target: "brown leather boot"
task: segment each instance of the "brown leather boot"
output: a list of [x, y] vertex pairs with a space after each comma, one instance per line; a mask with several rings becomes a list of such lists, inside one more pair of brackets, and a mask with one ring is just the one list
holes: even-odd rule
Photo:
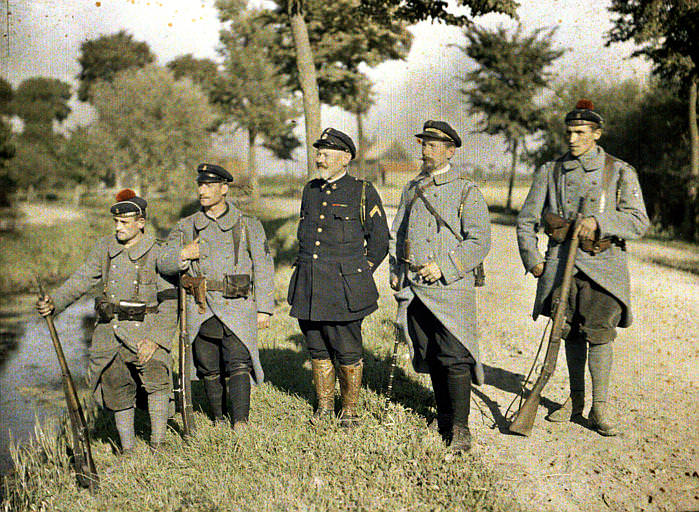
[[334, 411], [335, 375], [334, 365], [330, 359], [312, 359], [312, 375], [317, 397], [317, 408], [311, 420], [313, 424], [333, 415]]
[[340, 365], [340, 370], [339, 377], [342, 401], [342, 410], [339, 416], [340, 420], [340, 425], [344, 427], [352, 427], [358, 425], [359, 419], [357, 408], [359, 399], [359, 395], [361, 387], [362, 377], [363, 361], [348, 366]]
[[600, 434], [600, 435], [610, 437], [619, 435], [619, 431], [614, 424], [609, 413], [608, 408], [606, 403], [598, 402], [593, 404], [589, 417], [589, 426]]
[[584, 405], [584, 392], [573, 391], [560, 408], [550, 413], [546, 418], [548, 421], [555, 422], [563, 422], [572, 421], [582, 416]]

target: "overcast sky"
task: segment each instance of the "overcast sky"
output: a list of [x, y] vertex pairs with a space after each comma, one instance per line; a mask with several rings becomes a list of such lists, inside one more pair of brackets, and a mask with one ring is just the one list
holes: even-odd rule
[[[191, 53], [197, 57], [217, 58], [219, 22], [213, 0], [1, 0], [3, 37], [0, 52], [0, 74], [16, 86], [24, 79], [34, 76], [51, 76], [74, 84], [79, 70], [77, 59], [80, 43], [84, 40], [125, 29], [137, 39], [146, 41], [163, 65], [177, 55]], [[429, 118], [446, 119], [460, 132], [465, 143], [457, 161], [487, 166], [505, 166], [504, 147], [497, 139], [470, 134], [473, 124], [466, 114], [458, 90], [461, 85], [455, 77], [466, 73], [471, 65], [459, 50], [451, 46], [466, 43], [460, 29], [437, 24], [423, 23], [411, 28], [415, 38], [407, 61], [386, 63], [368, 72], [375, 84], [376, 104], [369, 113], [366, 125], [367, 135], [375, 139], [398, 139], [412, 151], [418, 151], [411, 135], [419, 132], [423, 121]], [[628, 59], [633, 47], [629, 45], [604, 46], [604, 35], [611, 25], [606, 0], [522, 0], [518, 12], [525, 30], [558, 27], [555, 39], [558, 45], [570, 50], [552, 70], [562, 78], [578, 75], [614, 81], [634, 77], [646, 80], [650, 64], [640, 59]], [[356, 136], [355, 120], [338, 109], [323, 109], [323, 122]], [[490, 27], [501, 25], [512, 27], [515, 22], [504, 16], [490, 15], [478, 19], [479, 24]], [[74, 115], [69, 118], [68, 124], [84, 123], [90, 120], [89, 109], [73, 101]], [[242, 140], [234, 142], [231, 152], [241, 156], [245, 154]], [[280, 165], [264, 157], [261, 162], [271, 169]], [[304, 155], [300, 151], [299, 161], [289, 166], [305, 166]]]

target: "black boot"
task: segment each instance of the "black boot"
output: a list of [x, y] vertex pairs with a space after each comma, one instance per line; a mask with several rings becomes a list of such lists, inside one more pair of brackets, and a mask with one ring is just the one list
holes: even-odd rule
[[437, 412], [436, 424], [438, 432], [443, 439], [448, 442], [453, 424], [453, 413], [447, 384], [446, 369], [441, 368], [431, 369], [430, 374], [434, 393]]
[[204, 377], [204, 386], [213, 421], [219, 422], [223, 421], [223, 402], [224, 386], [220, 374], [216, 374], [214, 375], [208, 375]]
[[449, 446], [452, 451], [459, 452], [468, 452], [471, 448], [471, 435], [468, 426], [468, 420], [470, 412], [471, 378], [470, 372], [462, 374], [447, 374], [447, 384], [453, 415], [452, 437]]
[[234, 430], [243, 430], [247, 425], [250, 407], [250, 397], [251, 387], [249, 370], [247, 368], [243, 370], [236, 370], [226, 379], [228, 388], [229, 406], [229, 411], [233, 424]]

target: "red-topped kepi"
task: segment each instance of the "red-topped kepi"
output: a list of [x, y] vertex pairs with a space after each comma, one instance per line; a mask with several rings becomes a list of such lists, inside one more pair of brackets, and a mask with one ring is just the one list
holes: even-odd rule
[[110, 211], [114, 216], [137, 215], [145, 217], [146, 213], [147, 201], [137, 195], [135, 191], [127, 188], [119, 191], [116, 195], [116, 203], [110, 207]]
[[599, 113], [594, 110], [594, 105], [592, 101], [588, 99], [580, 99], [576, 104], [574, 110], [566, 114], [565, 119], [565, 125], [576, 125], [593, 123], [600, 126], [604, 124], [604, 119]]

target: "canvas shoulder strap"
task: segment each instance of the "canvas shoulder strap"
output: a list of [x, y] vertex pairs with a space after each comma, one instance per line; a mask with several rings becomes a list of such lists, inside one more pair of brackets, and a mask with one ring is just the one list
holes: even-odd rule
[[[599, 213], [602, 213], [606, 209], [607, 193], [608, 189], [614, 174], [614, 163], [619, 160], [606, 152], [602, 180], [602, 189], [599, 204]], [[618, 195], [618, 186], [617, 188], [617, 197]], [[614, 198], [618, 201], [618, 197]]]
[[562, 163], [560, 159], [555, 161], [554, 166], [553, 173], [553, 177], [555, 193], [556, 203], [559, 216], [563, 217], [562, 203], [562, 199], [560, 193], [560, 181], [561, 175]]

